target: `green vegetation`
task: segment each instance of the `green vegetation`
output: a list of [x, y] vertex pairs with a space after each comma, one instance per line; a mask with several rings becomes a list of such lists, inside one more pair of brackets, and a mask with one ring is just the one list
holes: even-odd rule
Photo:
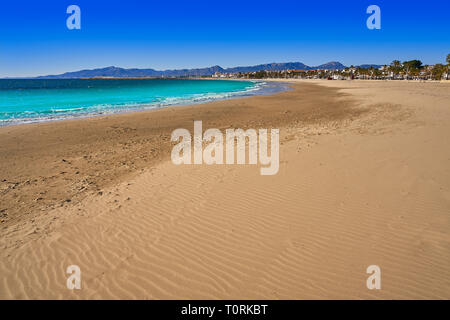
[[446, 58], [447, 66], [446, 80], [448, 80], [450, 71], [450, 54], [448, 54]]
[[384, 80], [388, 79], [393, 80], [440, 80], [445, 77], [448, 80], [450, 72], [450, 53], [446, 57], [446, 64], [427, 65], [423, 65], [422, 61], [416, 59], [402, 62], [398, 60], [392, 61], [390, 65], [385, 65], [381, 67], [374, 68], [373, 66], [366, 68], [350, 66], [339, 70], [325, 69], [303, 70], [262, 70], [254, 72], [249, 72], [245, 73], [241, 72], [234, 74], [226, 74], [226, 77], [232, 77], [252, 79], [277, 78], [298, 78], [321, 79], [361, 79]]
[[433, 80], [434, 79], [440, 79], [442, 78], [445, 71], [445, 66], [441, 64], [435, 64], [431, 70]]

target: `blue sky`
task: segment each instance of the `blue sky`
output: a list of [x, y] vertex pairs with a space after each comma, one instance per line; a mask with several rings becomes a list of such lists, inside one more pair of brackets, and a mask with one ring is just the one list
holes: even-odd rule
[[[83, 69], [112, 66], [162, 69], [204, 67], [215, 65], [226, 67], [275, 62], [299, 61], [309, 65], [317, 65], [333, 60], [347, 65], [368, 63], [385, 64], [395, 59], [404, 60], [418, 58], [427, 64], [442, 63], [450, 50], [450, 0], [381, 0], [289, 1], [285, 0], [259, 1], [211, 0], [207, 1], [139, 0], [53, 0], [3, 0], [0, 9], [0, 77], [29, 76], [59, 73]], [[369, 30], [366, 26], [366, 7], [376, 3], [381, 9], [381, 30]], [[81, 8], [81, 30], [68, 30], [66, 26], [67, 6], [75, 4]]]

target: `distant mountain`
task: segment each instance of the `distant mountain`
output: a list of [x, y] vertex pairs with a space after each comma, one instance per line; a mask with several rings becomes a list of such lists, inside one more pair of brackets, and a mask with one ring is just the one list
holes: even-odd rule
[[113, 66], [99, 69], [84, 70], [73, 72], [69, 72], [58, 75], [51, 75], [36, 77], [39, 79], [62, 79], [81, 78], [104, 77], [170, 77], [193, 76], [210, 75], [216, 72], [223, 72], [224, 70], [219, 66], [215, 66], [207, 68], [195, 69], [191, 69], [169, 70], [159, 71], [152, 69], [126, 69]]
[[316, 67], [311, 67], [299, 62], [289, 62], [285, 63], [274, 63], [251, 66], [244, 66], [228, 68], [225, 69], [219, 66], [214, 66], [205, 68], [187, 69], [168, 70], [140, 69], [134, 68], [130, 69], [126, 69], [112, 66], [104, 68], [77, 71], [73, 72], [69, 72], [57, 75], [51, 75], [36, 77], [38, 79], [66, 79], [81, 78], [104, 77], [172, 77], [195, 76], [207, 76], [219, 72], [223, 73], [254, 72], [263, 70], [270, 71], [277, 71], [291, 69], [311, 70], [312, 69], [337, 69], [341, 70], [345, 68], [345, 66], [338, 62], [329, 62]]
[[363, 69], [368, 69], [372, 67], [375, 69], [378, 69], [382, 67], [384, 65], [370, 64], [363, 64], [359, 66], [356, 66]]
[[302, 63], [298, 62], [290, 62], [286, 63], [276, 63], [264, 64], [253, 66], [246, 66], [230, 68], [225, 69], [225, 72], [230, 73], [244, 72], [242, 73], [250, 72], [254, 72], [263, 70], [270, 71], [277, 71], [291, 69], [301, 69], [305, 70], [307, 69], [311, 69], [311, 67], [309, 67]]
[[318, 66], [317, 67], [313, 67], [313, 69], [329, 69], [338, 70], [342, 70], [346, 68], [346, 66], [345, 66], [339, 62], [332, 61]]

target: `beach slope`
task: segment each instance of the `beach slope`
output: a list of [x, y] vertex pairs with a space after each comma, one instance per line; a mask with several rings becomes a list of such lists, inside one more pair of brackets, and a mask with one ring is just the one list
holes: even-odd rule
[[[292, 84], [293, 90], [273, 95], [228, 100], [193, 106], [174, 107], [153, 111], [77, 120], [0, 128], [1, 211], [3, 221], [0, 227], [0, 299], [66, 298], [71, 299], [333, 299], [450, 299], [450, 150], [446, 139], [450, 136], [449, 84], [367, 81], [299, 81]], [[175, 127], [192, 130], [193, 120], [203, 120], [203, 128], [280, 128], [280, 171], [274, 176], [262, 176], [255, 165], [216, 165], [176, 166], [170, 162], [170, 134]], [[71, 265], [79, 266], [82, 273], [82, 290], [68, 290], [66, 268]], [[375, 264], [381, 268], [381, 290], [368, 290], [366, 268]]]

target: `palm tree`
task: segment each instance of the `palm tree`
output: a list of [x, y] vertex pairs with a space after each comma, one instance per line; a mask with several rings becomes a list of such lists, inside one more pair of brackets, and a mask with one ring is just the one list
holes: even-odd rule
[[399, 60], [395, 60], [390, 64], [395, 67], [400, 67], [401, 66], [401, 62]]
[[448, 80], [449, 74], [450, 58], [450, 54], [448, 54], [446, 58], [447, 66], [446, 80]]
[[370, 74], [370, 79], [372, 79], [374, 74], [374, 68], [372, 66], [368, 69], [368, 73]]
[[431, 71], [432, 79], [437, 80], [438, 80], [442, 79], [442, 75], [443, 75], [445, 68], [444, 70], [444, 65], [440, 64], [435, 64], [432, 69]]
[[392, 62], [390, 68], [394, 75], [394, 79], [396, 75], [400, 72], [402, 65], [400, 61], [399, 60], [395, 60], [393, 61]]

